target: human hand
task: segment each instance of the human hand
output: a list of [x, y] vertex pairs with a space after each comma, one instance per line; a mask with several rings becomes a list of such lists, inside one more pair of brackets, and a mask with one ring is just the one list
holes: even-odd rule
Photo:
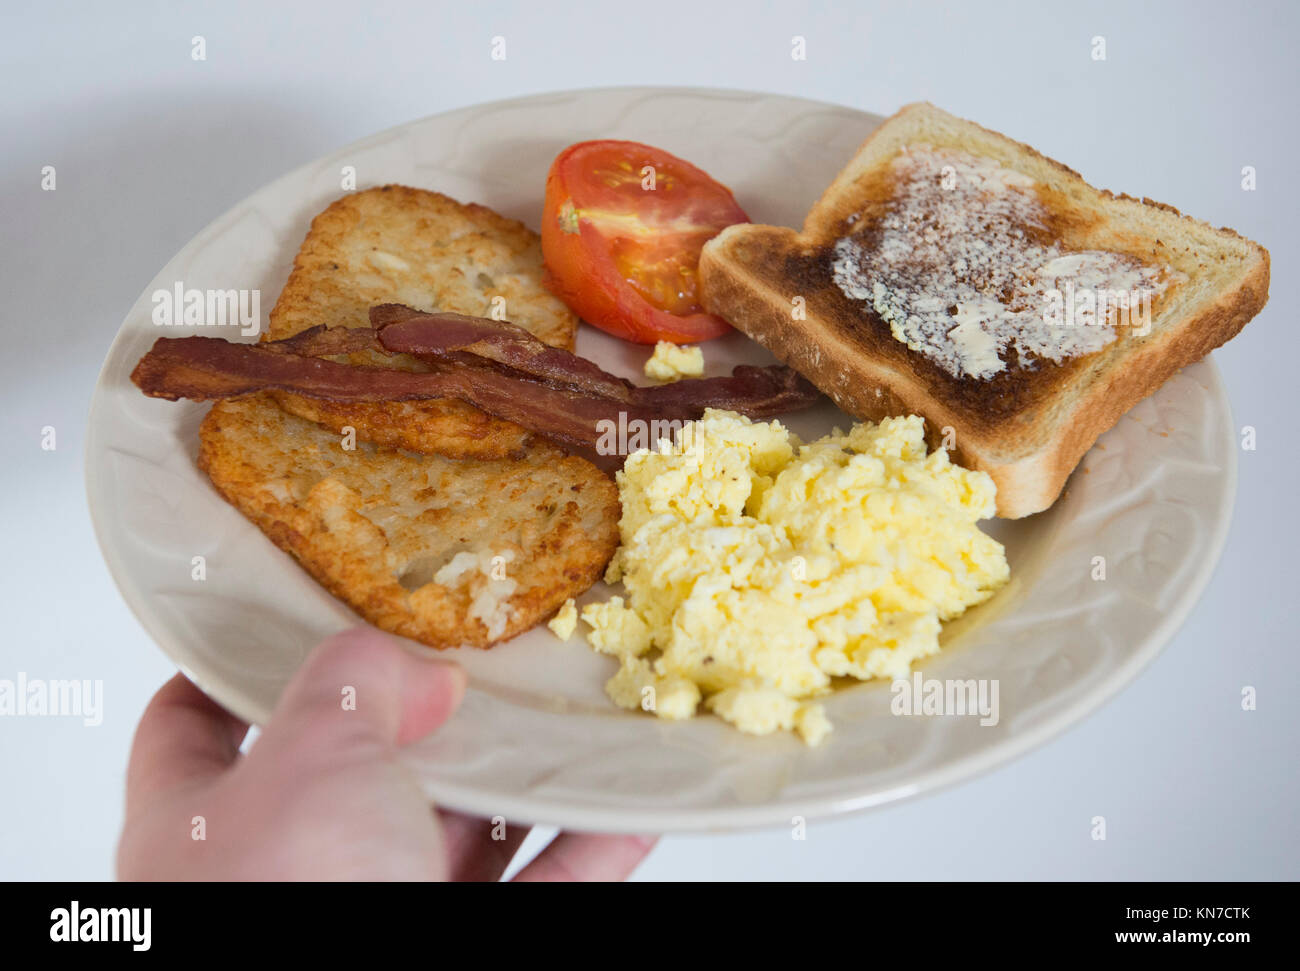
[[[120, 878], [130, 880], [498, 880], [529, 830], [508, 826], [504, 839], [493, 839], [493, 822], [434, 809], [410, 772], [395, 759], [398, 747], [432, 733], [456, 710], [465, 689], [465, 672], [453, 663], [416, 658], [391, 637], [371, 628], [356, 628], [331, 637], [316, 647], [290, 682], [268, 724], [246, 756], [239, 753], [249, 725], [228, 714], [179, 673], [155, 695], [138, 725], [128, 770], [126, 818], [116, 858]], [[514, 878], [527, 881], [620, 880], [629, 875], [654, 845], [650, 838], [562, 833]], [[342, 705], [344, 686], [355, 688], [355, 709]]]

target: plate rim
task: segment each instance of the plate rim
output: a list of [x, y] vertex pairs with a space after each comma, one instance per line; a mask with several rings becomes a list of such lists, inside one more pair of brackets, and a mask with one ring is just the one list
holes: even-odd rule
[[[1230, 530], [1237, 492], [1239, 469], [1231, 407], [1222, 376], [1211, 354], [1204, 358], [1207, 391], [1226, 415], [1227, 456], [1221, 494], [1203, 556], [1169, 609], [1137, 648], [1095, 685], [1033, 727], [909, 776], [906, 781], [862, 794], [792, 797], [748, 805], [700, 808], [665, 807], [648, 810], [593, 805], [536, 794], [492, 792], [473, 786], [422, 779], [423, 788], [439, 806], [475, 815], [504, 816], [512, 822], [573, 828], [594, 832], [723, 832], [789, 824], [794, 816], [810, 819], [857, 813], [945, 789], [1006, 764], [1051, 741], [1112, 700], [1150, 665], [1191, 615], [1218, 566]], [[102, 436], [93, 419], [104, 406], [106, 375], [127, 341], [127, 326], [138, 295], [120, 323], [99, 370], [87, 410], [82, 455], [84, 481], [92, 529], [109, 574], [128, 609], [163, 653], [197, 686], [242, 719], [256, 725], [262, 716], [217, 677], [201, 676], [173, 649], [167, 623], [149, 606], [151, 599], [133, 580], [119, 553], [106, 544], [103, 499], [97, 493], [91, 459]], [[393, 125], [310, 159], [246, 194], [198, 230], [159, 268], [140, 293], [147, 294], [172, 264], [181, 260], [250, 199], [299, 178], [342, 152], [355, 152], [402, 131], [440, 117], [481, 108], [519, 106], [560, 97], [609, 92], [719, 96], [769, 97], [885, 118], [852, 105], [782, 93], [712, 86], [672, 85], [615, 85], [555, 90], [462, 105]]]

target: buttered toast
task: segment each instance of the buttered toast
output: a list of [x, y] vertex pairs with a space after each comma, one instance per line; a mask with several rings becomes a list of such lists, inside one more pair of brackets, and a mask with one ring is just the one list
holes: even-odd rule
[[704, 247], [699, 268], [704, 305], [796, 368], [852, 415], [869, 421], [900, 414], [922, 414], [932, 443], [948, 440], [957, 463], [989, 473], [997, 485], [998, 515], [1017, 519], [1052, 505], [1080, 458], [1119, 417], [1176, 372], [1234, 336], [1266, 303], [1269, 284], [1269, 252], [1235, 233], [1182, 216], [1172, 207], [1092, 188], [1078, 174], [1028, 147], [923, 103], [906, 107], [873, 133], [810, 211], [801, 230], [751, 224], [732, 225]]

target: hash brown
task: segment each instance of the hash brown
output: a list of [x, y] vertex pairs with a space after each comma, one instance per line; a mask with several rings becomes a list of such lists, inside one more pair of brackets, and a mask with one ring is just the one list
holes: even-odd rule
[[[394, 184], [351, 193], [337, 200], [314, 218], [284, 289], [271, 312], [265, 340], [285, 339], [320, 323], [332, 327], [369, 327], [370, 306], [399, 302], [422, 311], [448, 311], [488, 317], [499, 307], [507, 318], [552, 346], [573, 350], [578, 318], [542, 286], [543, 262], [539, 236], [521, 223], [478, 204], [464, 204], [439, 193]], [[282, 408], [339, 432], [350, 425], [363, 440], [458, 458], [490, 459], [519, 455], [532, 437], [527, 431], [454, 398], [389, 405], [332, 405], [287, 393], [274, 396]], [[418, 361], [403, 354], [381, 359], [372, 354], [352, 356], [352, 363], [426, 370]], [[494, 309], [496, 297], [506, 301]]]
[[620, 508], [615, 484], [592, 464], [537, 440], [520, 459], [458, 460], [388, 448], [363, 441], [346, 451], [338, 435], [283, 410], [264, 394], [218, 402], [201, 423], [199, 463], [220, 493], [323, 585], [377, 627], [439, 648], [463, 645], [486, 647], [534, 626], [599, 578], [617, 546]]

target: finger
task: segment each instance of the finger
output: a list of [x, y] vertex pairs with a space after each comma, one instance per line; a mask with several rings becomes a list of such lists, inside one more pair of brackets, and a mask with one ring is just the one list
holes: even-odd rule
[[447, 849], [451, 879], [458, 882], [480, 881], [486, 882], [499, 880], [530, 831], [531, 827], [505, 823], [501, 816], [488, 819], [468, 816], [448, 811], [441, 811], [440, 815]]
[[655, 846], [656, 838], [643, 836], [561, 833], [532, 861], [515, 876], [514, 880], [521, 882], [566, 882], [581, 881], [608, 882], [625, 880]]
[[335, 760], [348, 749], [366, 755], [425, 736], [444, 723], [460, 703], [466, 683], [465, 671], [451, 662], [417, 657], [392, 637], [373, 628], [359, 627], [332, 636], [313, 649], [285, 690], [257, 745], [267, 750], [291, 749], [303, 758], [315, 753]]
[[218, 775], [234, 762], [249, 726], [216, 704], [179, 672], [157, 692], [147, 707], [136, 730], [127, 772], [127, 814], [160, 792], [185, 784], [198, 783]]

